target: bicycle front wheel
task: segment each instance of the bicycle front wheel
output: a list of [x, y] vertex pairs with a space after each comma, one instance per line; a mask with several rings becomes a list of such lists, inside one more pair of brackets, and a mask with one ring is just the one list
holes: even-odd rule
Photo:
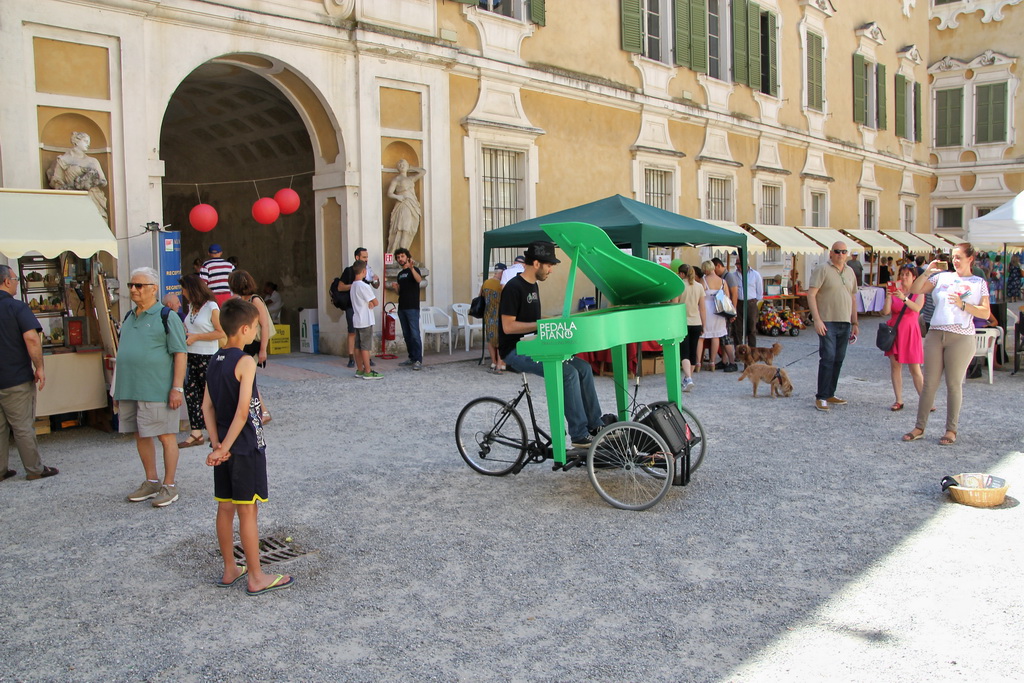
[[629, 510], [645, 510], [656, 504], [664, 497], [672, 483], [674, 471], [674, 460], [665, 441], [655, 431], [644, 425], [634, 422], [617, 422], [603, 429], [596, 437], [588, 452], [587, 459], [588, 474], [595, 489], [604, 500], [614, 507]]
[[464, 407], [457, 418], [455, 433], [457, 446], [461, 456], [470, 467], [479, 473], [490, 476], [503, 476], [513, 470], [526, 453], [527, 439], [525, 423], [516, 410], [506, 402], [490, 396], [473, 400]]

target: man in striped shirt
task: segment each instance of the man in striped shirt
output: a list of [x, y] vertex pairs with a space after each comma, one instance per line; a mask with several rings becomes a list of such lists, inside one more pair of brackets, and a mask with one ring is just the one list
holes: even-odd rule
[[235, 268], [233, 264], [222, 257], [222, 247], [218, 244], [211, 244], [208, 250], [210, 258], [203, 264], [199, 272], [200, 278], [206, 282], [214, 295], [218, 305], [223, 305], [225, 301], [231, 297], [231, 293], [228, 283], [229, 276]]

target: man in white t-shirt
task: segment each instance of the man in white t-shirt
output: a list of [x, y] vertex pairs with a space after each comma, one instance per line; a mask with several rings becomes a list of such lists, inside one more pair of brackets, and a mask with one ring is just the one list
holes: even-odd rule
[[525, 263], [525, 257], [521, 254], [515, 258], [513, 265], [504, 271], [500, 283], [503, 288], [511, 279], [512, 279], [524, 271]]

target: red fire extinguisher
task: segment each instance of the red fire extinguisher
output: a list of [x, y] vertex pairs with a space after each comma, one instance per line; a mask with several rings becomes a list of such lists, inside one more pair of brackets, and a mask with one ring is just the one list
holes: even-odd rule
[[387, 342], [396, 340], [397, 305], [393, 302], [388, 302], [383, 309], [381, 343], [381, 351], [378, 355], [379, 358], [386, 359], [394, 359], [398, 357], [394, 354], [387, 353], [386, 347]]

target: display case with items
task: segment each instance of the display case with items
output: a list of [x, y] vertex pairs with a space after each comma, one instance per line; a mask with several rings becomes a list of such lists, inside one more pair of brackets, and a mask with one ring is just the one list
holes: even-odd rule
[[19, 259], [21, 278], [21, 295], [39, 321], [42, 328], [44, 349], [63, 346], [65, 342], [64, 316], [68, 313], [64, 296], [64, 283], [59, 259], [51, 259], [40, 256], [26, 256]]

